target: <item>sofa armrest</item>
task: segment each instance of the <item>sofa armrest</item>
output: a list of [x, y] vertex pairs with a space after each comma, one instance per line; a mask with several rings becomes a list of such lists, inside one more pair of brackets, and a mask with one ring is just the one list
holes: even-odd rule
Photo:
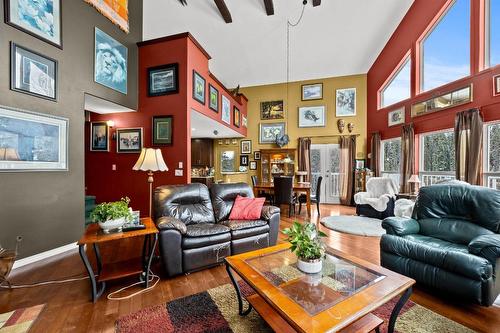
[[475, 238], [469, 243], [468, 248], [469, 253], [483, 257], [487, 259], [494, 265], [500, 256], [500, 234], [491, 234], [489, 235], [482, 235]]
[[280, 220], [280, 208], [273, 206], [264, 206], [261, 215], [261, 219], [267, 221], [269, 226], [269, 246], [272, 246], [276, 244], [278, 236]]
[[278, 207], [272, 206], [263, 206], [261, 214], [261, 219], [268, 221], [271, 220], [272, 216], [276, 214], [280, 215], [280, 210]]
[[169, 217], [165, 216], [160, 218], [156, 221], [156, 225], [159, 230], [175, 230], [179, 231], [182, 235], [186, 234], [187, 230], [186, 225], [180, 220], [173, 217]]
[[410, 218], [398, 217], [389, 217], [384, 219], [382, 223], [382, 227], [387, 231], [387, 234], [401, 236], [413, 234], [418, 234], [420, 230], [420, 226], [418, 222], [414, 219]]

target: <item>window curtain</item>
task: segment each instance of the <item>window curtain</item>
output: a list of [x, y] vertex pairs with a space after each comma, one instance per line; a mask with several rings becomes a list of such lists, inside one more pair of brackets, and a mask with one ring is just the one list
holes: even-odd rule
[[414, 138], [415, 140], [414, 128], [413, 123], [402, 126], [401, 141], [401, 161], [400, 192], [403, 193], [411, 193], [411, 187], [408, 181], [409, 179], [415, 171], [415, 145]]
[[311, 177], [310, 157], [311, 139], [309, 138], [299, 138], [298, 141], [298, 171], [304, 171], [308, 173], [306, 177], [305, 181], [310, 181]]
[[341, 156], [340, 167], [341, 187], [340, 200], [341, 204], [346, 205], [353, 205], [354, 179], [354, 174], [356, 151], [356, 136], [342, 136], [340, 139], [340, 152]]
[[380, 132], [376, 132], [372, 134], [371, 141], [371, 155], [370, 164], [371, 170], [376, 178], [380, 176], [380, 157], [381, 141], [381, 137]]
[[468, 182], [473, 185], [481, 185], [482, 181], [481, 175], [482, 167], [483, 127], [483, 120], [479, 110], [475, 109], [469, 110], [457, 113], [455, 117], [455, 151], [456, 173], [456, 179]]

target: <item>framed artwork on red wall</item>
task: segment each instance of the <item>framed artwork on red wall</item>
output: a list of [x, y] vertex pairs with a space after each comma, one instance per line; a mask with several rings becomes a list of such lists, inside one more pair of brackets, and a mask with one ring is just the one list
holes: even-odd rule
[[494, 93], [493, 91], [494, 96], [500, 96], [500, 75], [498, 75], [493, 77], [493, 83]]

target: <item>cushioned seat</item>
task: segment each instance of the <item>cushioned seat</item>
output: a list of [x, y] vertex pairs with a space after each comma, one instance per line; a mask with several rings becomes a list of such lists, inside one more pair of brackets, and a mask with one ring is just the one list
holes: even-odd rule
[[183, 237], [181, 245], [183, 249], [192, 249], [204, 247], [211, 245], [224, 243], [231, 241], [231, 234], [228, 232], [224, 233], [210, 236], [198, 237]]
[[186, 237], [200, 237], [211, 236], [226, 233], [230, 231], [229, 227], [219, 224], [204, 223], [202, 224], [191, 224], [186, 227]]
[[262, 220], [228, 220], [220, 223], [221, 224], [228, 227], [231, 231], [244, 229], [258, 227], [267, 225], [267, 222]]

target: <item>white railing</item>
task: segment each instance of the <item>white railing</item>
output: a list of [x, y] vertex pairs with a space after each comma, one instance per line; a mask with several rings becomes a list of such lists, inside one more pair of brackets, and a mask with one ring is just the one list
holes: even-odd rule
[[500, 190], [500, 176], [497, 172], [497, 174], [486, 174], [485, 177], [485, 181], [484, 185], [487, 187], [495, 189]]
[[436, 184], [445, 181], [452, 180], [456, 179], [454, 174], [447, 173], [425, 172], [420, 172], [421, 187], [422, 186], [428, 186]]
[[398, 188], [400, 187], [400, 173], [396, 172], [388, 172], [382, 171], [381, 173], [381, 177], [388, 178], [392, 179], [394, 181]]

